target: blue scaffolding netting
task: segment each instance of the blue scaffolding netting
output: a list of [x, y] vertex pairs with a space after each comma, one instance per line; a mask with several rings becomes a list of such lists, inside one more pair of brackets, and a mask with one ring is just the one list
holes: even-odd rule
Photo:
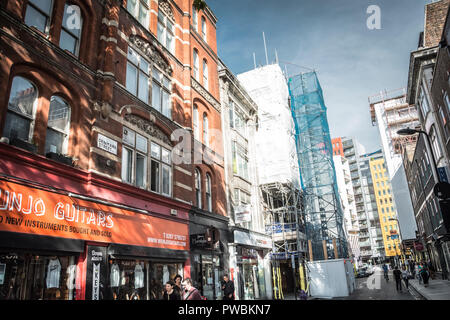
[[[338, 190], [334, 165], [332, 147], [327, 117], [326, 107], [324, 102], [322, 90], [315, 71], [303, 73], [290, 78], [288, 82], [291, 110], [295, 125], [295, 133], [301, 185], [304, 192], [304, 205], [306, 224], [306, 239], [311, 240], [313, 260], [325, 260], [324, 243], [326, 247], [328, 259], [339, 258], [348, 258], [347, 242], [343, 227], [343, 213]], [[334, 255], [336, 247], [338, 256]]]

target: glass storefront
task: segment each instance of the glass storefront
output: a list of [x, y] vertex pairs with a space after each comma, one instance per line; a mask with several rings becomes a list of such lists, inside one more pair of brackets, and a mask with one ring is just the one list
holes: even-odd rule
[[256, 250], [238, 246], [237, 251], [238, 254], [237, 259], [239, 270], [239, 279], [241, 291], [240, 293], [241, 299], [246, 300], [251, 300], [260, 299], [265, 297], [265, 283], [264, 270], [258, 258], [261, 254], [262, 259], [262, 253]]
[[110, 288], [112, 295], [112, 299], [117, 300], [161, 300], [163, 296], [164, 286], [167, 281], [174, 279], [177, 274], [183, 275], [183, 263], [177, 263], [156, 262], [145, 260], [120, 259], [110, 259]]
[[48, 255], [33, 253], [0, 252], [0, 300], [74, 300], [76, 295], [77, 257], [74, 255]]
[[204, 297], [208, 300], [222, 300], [223, 292], [221, 286], [222, 279], [224, 274], [220, 256], [211, 254], [198, 254], [194, 255], [193, 272], [191, 273], [194, 284], [200, 291]]

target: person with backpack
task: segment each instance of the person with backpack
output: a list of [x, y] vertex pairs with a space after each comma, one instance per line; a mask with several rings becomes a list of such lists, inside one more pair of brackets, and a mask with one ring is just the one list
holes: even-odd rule
[[192, 281], [190, 278], [185, 278], [182, 283], [182, 285], [184, 288], [184, 293], [182, 299], [183, 300], [203, 300], [201, 295], [199, 291], [193, 286]]
[[421, 263], [421, 267], [420, 274], [422, 279], [425, 287], [428, 287], [428, 284], [430, 275], [427, 264], [423, 262]]

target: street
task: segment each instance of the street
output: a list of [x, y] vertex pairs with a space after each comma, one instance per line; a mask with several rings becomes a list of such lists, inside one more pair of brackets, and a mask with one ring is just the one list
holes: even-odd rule
[[[351, 296], [342, 298], [337, 298], [333, 300], [417, 300], [422, 299], [413, 291], [407, 291], [402, 281], [402, 292], [397, 292], [394, 278], [393, 277], [392, 271], [389, 271], [389, 280], [388, 282], [384, 279], [383, 272], [380, 268], [376, 267], [375, 272], [371, 277], [363, 278], [356, 278], [356, 289]], [[374, 275], [376, 278], [373, 285], [368, 286], [373, 288], [369, 290], [367, 283], [371, 280]]]

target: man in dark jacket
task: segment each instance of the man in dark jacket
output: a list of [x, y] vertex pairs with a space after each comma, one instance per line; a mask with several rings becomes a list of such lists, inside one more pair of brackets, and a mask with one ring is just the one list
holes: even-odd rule
[[223, 278], [222, 289], [224, 293], [223, 300], [234, 300], [234, 290], [235, 290], [233, 281], [229, 279], [228, 275], [224, 275]]
[[396, 265], [393, 272], [393, 273], [395, 281], [396, 281], [396, 287], [397, 291], [398, 291], [402, 292], [402, 288], [401, 279], [402, 273]]

